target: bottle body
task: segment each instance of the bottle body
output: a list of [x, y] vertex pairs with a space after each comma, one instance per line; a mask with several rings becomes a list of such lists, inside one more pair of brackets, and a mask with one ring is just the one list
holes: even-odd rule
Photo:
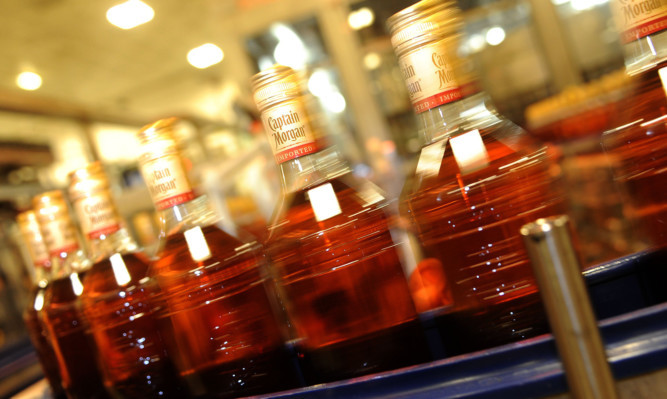
[[65, 394], [63, 389], [59, 372], [57, 359], [53, 349], [49, 341], [47, 332], [40, 315], [43, 305], [46, 288], [35, 285], [29, 297], [28, 305], [23, 314], [23, 318], [26, 325], [31, 342], [33, 345], [44, 374], [45, 379], [47, 380], [55, 398], [64, 398]]
[[[540, 218], [563, 213], [562, 197], [554, 189], [545, 147], [534, 145], [525, 134], [505, 136], [510, 140], [501, 139], [508, 130], [519, 129], [508, 122], [500, 122], [496, 125], [448, 137], [431, 144], [437, 148], [438, 160], [435, 173], [423, 172], [411, 181], [412, 186], [404, 189], [405, 214], [411, 221], [422, 248], [423, 258], [409, 279], [419, 311], [432, 311], [438, 315], [438, 323], [444, 323], [443, 333], [451, 339], [449, 352], [457, 353], [485, 348], [534, 336], [547, 332], [548, 327], [530, 264], [518, 232], [522, 225]], [[467, 136], [478, 137], [483, 160], [471, 167], [456, 157], [456, 140]]]
[[420, 245], [422, 257], [410, 277], [411, 288], [419, 311], [434, 317], [449, 355], [482, 349], [527, 338], [547, 332], [548, 325], [528, 258], [519, 234], [520, 227], [539, 218], [565, 213], [564, 198], [553, 173], [549, 148], [535, 142], [525, 131], [497, 114], [488, 97], [482, 92], [472, 95], [461, 89], [461, 83], [474, 82], [472, 75], [464, 72], [468, 64], [457, 53], [462, 14], [453, 1], [423, 0], [391, 16], [388, 22], [392, 35], [392, 43], [408, 88], [424, 142], [414, 175], [407, 180], [402, 196], [401, 212], [409, 220]]
[[123, 397], [182, 397], [184, 392], [167, 355], [165, 346], [157, 328], [152, 298], [156, 293], [151, 281], [146, 278], [148, 265], [140, 256], [134, 253], [117, 253], [95, 263], [87, 273], [83, 283], [84, 293], [81, 297], [81, 306], [88, 322], [97, 351], [105, 386], [112, 395]]
[[78, 304], [78, 297], [83, 287], [81, 283], [84, 273], [72, 273], [72, 274], [54, 279], [46, 289], [43, 315], [43, 319], [48, 331], [49, 337], [58, 361], [63, 386], [69, 398], [75, 399], [96, 398], [108, 398], [107, 394], [98, 369], [92, 338], [87, 330], [87, 324]]
[[259, 394], [291, 388], [297, 385], [296, 373], [288, 356], [281, 331], [274, 314], [274, 306], [265, 287], [267, 280], [261, 269], [263, 256], [257, 244], [244, 242], [216, 227], [217, 218], [211, 210], [205, 196], [196, 197], [187, 176], [172, 134], [178, 120], [169, 119], [158, 121], [143, 128], [138, 134], [142, 146], [141, 169], [161, 218], [161, 250], [149, 269], [149, 276], [155, 280], [160, 291], [155, 303], [160, 309], [157, 319], [168, 353], [181, 377], [185, 380], [191, 394], [197, 397], [232, 397]]
[[624, 100], [621, 127], [607, 131], [603, 137], [603, 145], [608, 154], [616, 160], [617, 165], [614, 171], [615, 179], [626, 188], [630, 195], [629, 218], [637, 223], [644, 233], [649, 244], [658, 247], [664, 247], [667, 243], [667, 192], [664, 188], [667, 184], [667, 163], [665, 155], [667, 151], [667, 130], [664, 121], [667, 116], [667, 99], [661, 76], [666, 71], [667, 61], [662, 62], [634, 76], [633, 93]]
[[[260, 271], [260, 255], [256, 245], [242, 243], [212, 224], [168, 235], [158, 260], [151, 265], [150, 273], [161, 289], [160, 303], [163, 307], [158, 316], [158, 321], [170, 354], [178, 370], [195, 396], [216, 397], [230, 397], [264, 393], [286, 389], [297, 385], [294, 369], [291, 364], [265, 286], [266, 282]], [[210, 254], [205, 260], [193, 260], [194, 245], [200, 248], [206, 247]]]
[[[391, 221], [386, 212], [386, 203], [355, 189], [356, 185], [348, 174], [324, 181], [307, 188], [288, 193], [283, 197], [271, 226], [267, 247], [271, 257], [273, 270], [295, 337], [295, 344], [307, 382], [315, 383], [359, 376], [429, 361], [429, 355], [402, 268], [401, 255], [390, 230]], [[327, 207], [335, 209], [332, 217], [326, 217]]]

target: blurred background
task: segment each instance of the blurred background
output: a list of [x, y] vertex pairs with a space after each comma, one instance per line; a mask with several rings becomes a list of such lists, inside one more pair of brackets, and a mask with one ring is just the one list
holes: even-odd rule
[[[5, 2], [0, 17], [0, 274], [0, 348], [27, 341], [20, 316], [31, 281], [26, 266], [30, 262], [14, 221], [17, 213], [28, 208], [31, 197], [45, 190], [65, 187], [68, 172], [96, 160], [102, 160], [113, 183], [113, 193], [129, 228], [142, 245], [154, 244], [157, 226], [153, 207], [137, 168], [138, 147], [134, 134], [142, 126], [162, 117], [177, 116], [184, 119], [178, 137], [199, 190], [210, 195], [218, 211], [236, 224], [260, 236], [279, 194], [279, 176], [250, 94], [249, 77], [276, 61], [302, 71], [325, 134], [339, 146], [353, 168], [395, 196], [400, 190], [407, 167], [420, 148], [411, 107], [385, 26], [387, 17], [415, 2], [400, 0], [188, 0], [127, 0], [27, 0]], [[504, 116], [535, 131], [566, 114], [562, 99], [570, 105], [598, 94], [585, 88], [609, 85], [622, 78], [623, 56], [607, 0], [459, 0], [466, 20], [460, 52], [471, 57], [487, 90]]]

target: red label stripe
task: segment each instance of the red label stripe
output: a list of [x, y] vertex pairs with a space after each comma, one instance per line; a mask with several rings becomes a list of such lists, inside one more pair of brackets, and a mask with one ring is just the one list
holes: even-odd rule
[[180, 194], [161, 200], [155, 204], [158, 210], [162, 210], [191, 201], [195, 198], [194, 191], [190, 191], [185, 193]]
[[275, 158], [277, 163], [279, 164], [295, 158], [317, 152], [317, 147], [315, 143], [307, 143], [301, 145], [284, 150], [275, 154]]
[[652, 34], [660, 31], [667, 28], [667, 16], [663, 16], [663, 17], [650, 21], [623, 32], [621, 36], [622, 43], [628, 43], [641, 38]]
[[96, 239], [102, 236], [103, 235], [108, 235], [117, 231], [121, 228], [119, 224], [114, 224], [88, 233], [88, 237], [92, 239]]
[[456, 88], [451, 90], [445, 91], [419, 101], [413, 104], [413, 107], [416, 113], [420, 113], [441, 105], [455, 101], [460, 100], [462, 97], [461, 88]]
[[52, 257], [55, 257], [60, 255], [60, 254], [64, 252], [68, 253], [77, 250], [80, 246], [76, 243], [64, 247], [53, 250], [49, 252]]

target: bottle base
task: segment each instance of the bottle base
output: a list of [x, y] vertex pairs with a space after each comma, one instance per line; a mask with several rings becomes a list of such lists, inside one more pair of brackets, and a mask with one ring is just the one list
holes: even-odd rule
[[252, 358], [240, 360], [198, 370], [184, 377], [193, 398], [230, 398], [263, 394], [295, 388], [301, 386], [296, 369], [286, 349], [281, 348], [265, 354], [261, 354]]
[[538, 293], [536, 293], [503, 303], [496, 304], [488, 309], [453, 312], [434, 316], [427, 324], [427, 330], [434, 329], [444, 346], [443, 356], [447, 357], [491, 348], [544, 334], [550, 331], [545, 311]]
[[310, 351], [297, 350], [299, 360], [305, 380], [309, 385], [351, 378], [427, 362], [432, 360], [424, 336], [420, 321], [413, 321], [347, 342], [330, 345], [322, 348]]

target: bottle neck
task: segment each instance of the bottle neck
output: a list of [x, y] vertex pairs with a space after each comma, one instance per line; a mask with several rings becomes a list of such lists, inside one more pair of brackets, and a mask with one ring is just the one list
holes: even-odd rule
[[626, 70], [629, 75], [634, 75], [654, 67], [667, 60], [667, 29], [662, 31], [649, 35], [625, 44], [623, 46]]
[[218, 217], [211, 208], [207, 197], [203, 195], [191, 200], [159, 211], [160, 229], [161, 229], [160, 236], [162, 238], [179, 233], [181, 233], [195, 227], [201, 227], [216, 224]]
[[33, 284], [41, 288], [45, 288], [51, 280], [51, 266], [46, 266], [42, 264], [34, 264], [33, 267], [34, 271], [34, 275]]
[[138, 251], [139, 248], [125, 228], [120, 228], [120, 229], [110, 234], [101, 236], [93, 239], [88, 239], [88, 249], [90, 253], [90, 258], [95, 262], [109, 257], [116, 253], [121, 253], [121, 254]]
[[486, 92], [482, 91], [478, 91], [459, 100], [429, 109], [416, 115], [418, 120], [419, 132], [424, 146], [462, 132], [488, 127], [500, 122], [501, 120], [490, 98]]
[[294, 192], [299, 191], [305, 188], [315, 186], [326, 181], [349, 172], [350, 170], [347, 164], [340, 155], [335, 146], [330, 146], [317, 152], [289, 160], [280, 164], [282, 176], [282, 185], [285, 192]]
[[69, 276], [74, 273], [80, 273], [89, 269], [92, 264], [85, 251], [79, 247], [78, 247], [60, 252], [56, 255], [52, 257], [52, 279], [57, 279]]

